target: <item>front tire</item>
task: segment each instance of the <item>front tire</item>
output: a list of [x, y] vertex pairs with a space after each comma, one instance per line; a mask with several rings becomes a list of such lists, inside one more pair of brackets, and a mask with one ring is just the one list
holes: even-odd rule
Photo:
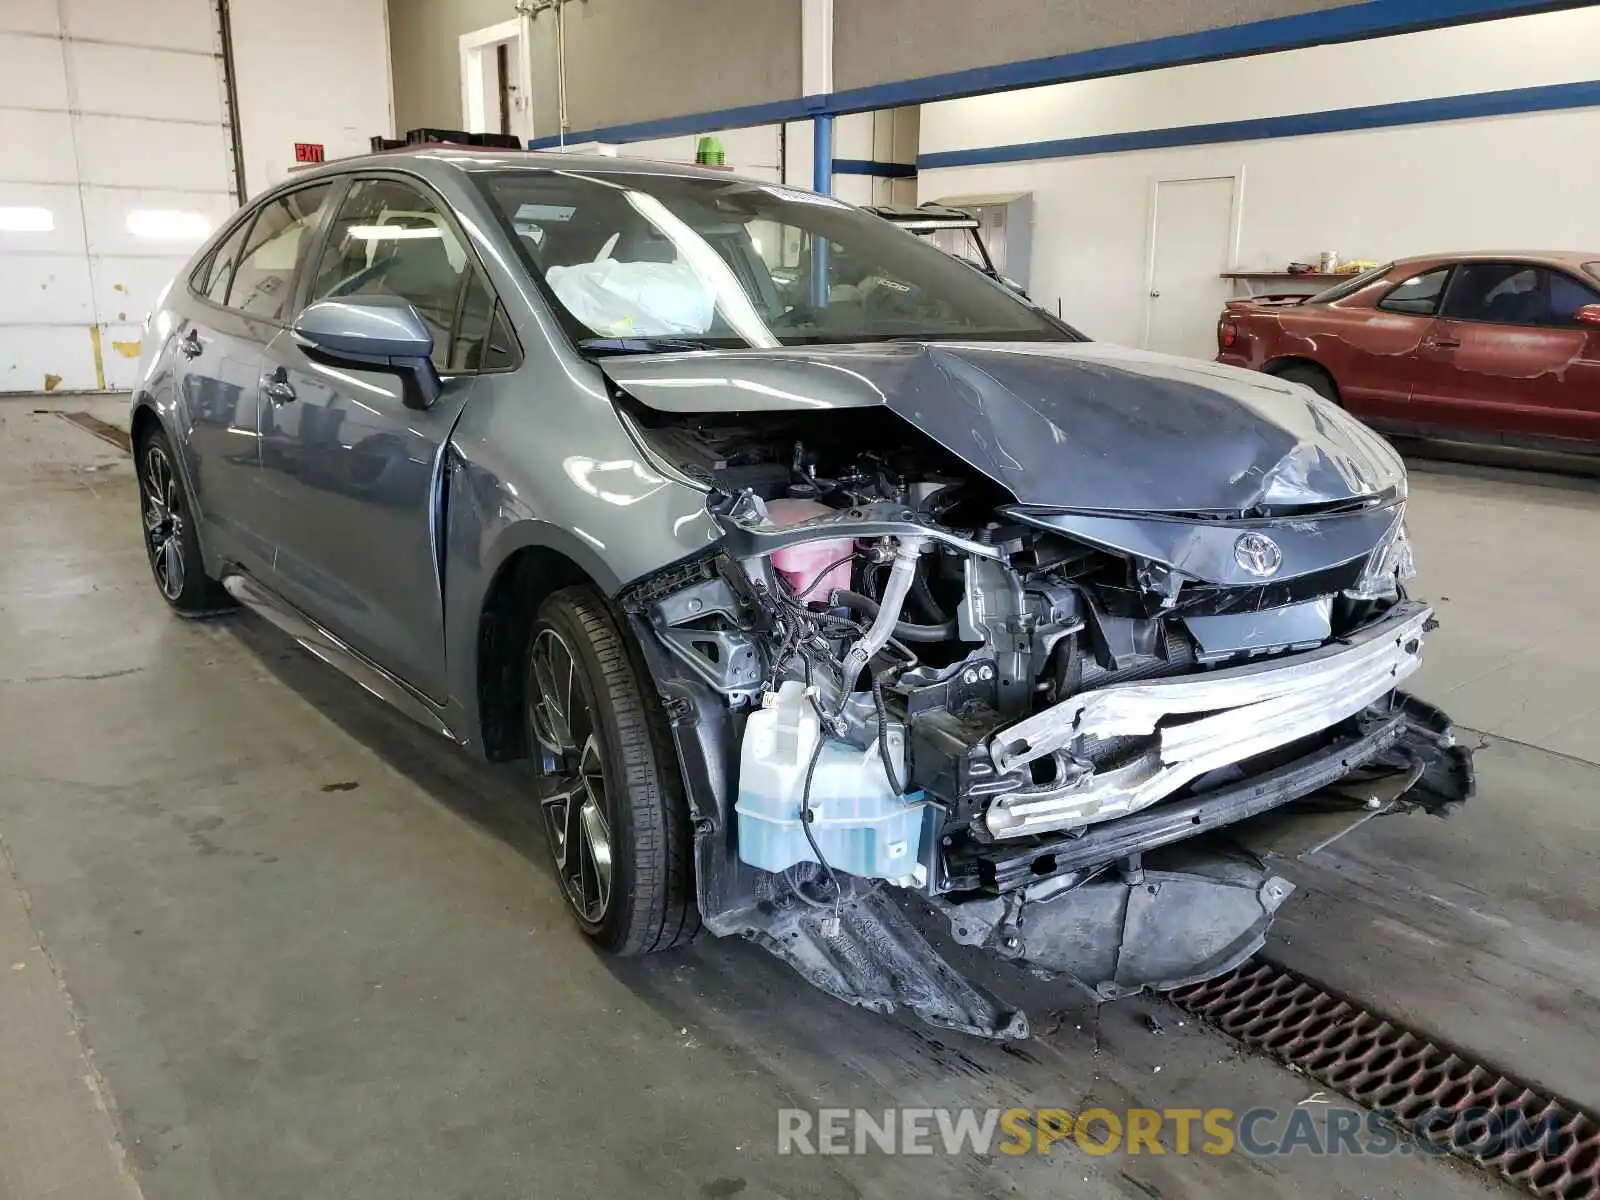
[[693, 893], [690, 820], [664, 715], [630, 649], [625, 634], [603, 596], [589, 586], [573, 586], [554, 593], [541, 604], [529, 641], [525, 680], [528, 743], [534, 760], [538, 796], [560, 886], [580, 929], [603, 949], [622, 956], [661, 951], [692, 939], [700, 925]]
[[142, 439], [137, 446], [137, 474], [140, 498], [140, 513], [146, 551], [156, 586], [170, 607], [183, 616], [192, 618], [216, 614], [233, 608], [233, 601], [219, 583], [206, 575], [190, 498], [177, 467], [177, 460], [164, 431], [155, 430]]

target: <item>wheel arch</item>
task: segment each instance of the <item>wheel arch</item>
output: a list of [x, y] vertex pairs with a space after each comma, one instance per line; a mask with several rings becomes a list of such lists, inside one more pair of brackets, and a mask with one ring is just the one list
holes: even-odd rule
[[155, 431], [165, 428], [158, 413], [154, 400], [147, 396], [140, 396], [135, 402], [131, 414], [129, 431], [132, 450], [135, 456], [144, 441]]
[[1300, 354], [1284, 354], [1269, 359], [1260, 367], [1263, 373], [1277, 376], [1292, 368], [1300, 367], [1314, 370], [1326, 377], [1338, 389], [1337, 381], [1332, 371], [1324, 364], [1306, 355]]
[[178, 428], [179, 411], [169, 403], [164, 410], [160, 397], [150, 392], [142, 391], [135, 394], [129, 425], [130, 449], [137, 471], [140, 451], [144, 441], [157, 431], [165, 433], [173, 453], [174, 464], [184, 484], [197, 526], [196, 530], [206, 571], [218, 578], [223, 568], [222, 560], [216, 557], [206, 535], [208, 511], [202, 500], [196, 477], [200, 469]]
[[510, 552], [498, 566], [478, 608], [475, 644], [475, 691], [482, 751], [490, 761], [506, 761], [528, 757], [527, 733], [522, 717], [526, 700], [523, 664], [537, 611], [547, 596], [565, 587], [586, 583], [608, 594], [613, 592], [575, 557], [550, 544], [529, 543]]

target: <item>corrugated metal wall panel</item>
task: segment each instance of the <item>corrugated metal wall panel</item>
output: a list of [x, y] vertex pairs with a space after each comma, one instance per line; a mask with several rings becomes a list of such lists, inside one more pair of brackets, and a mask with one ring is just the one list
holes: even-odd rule
[[0, 392], [132, 387], [139, 353], [139, 325], [160, 289], [203, 238], [235, 208], [231, 134], [227, 117], [218, 19], [211, 0], [8, 0], [0, 6], [0, 146], [0, 274]]

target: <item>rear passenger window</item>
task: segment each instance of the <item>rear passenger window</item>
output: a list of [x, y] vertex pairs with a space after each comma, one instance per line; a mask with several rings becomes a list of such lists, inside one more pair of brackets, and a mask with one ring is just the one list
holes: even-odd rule
[[1377, 308], [1386, 311], [1411, 315], [1432, 316], [1437, 312], [1445, 285], [1450, 273], [1450, 268], [1442, 267], [1407, 279], [1389, 292], [1378, 302]]
[[331, 190], [332, 184], [323, 184], [298, 190], [271, 202], [261, 210], [246, 242], [227, 301], [230, 307], [260, 318], [274, 321], [283, 315], [307, 233]]
[[234, 276], [241, 248], [251, 225], [251, 220], [245, 220], [240, 225], [213, 254], [202, 290], [204, 295], [216, 304], [225, 304], [229, 287]]

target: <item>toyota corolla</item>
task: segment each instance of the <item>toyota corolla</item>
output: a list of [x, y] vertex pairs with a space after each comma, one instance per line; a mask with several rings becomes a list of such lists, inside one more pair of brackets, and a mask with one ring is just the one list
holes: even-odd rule
[[826, 197], [713, 171], [604, 158], [435, 150], [349, 160], [294, 177], [232, 218], [166, 291], [151, 318], [132, 420], [146, 546], [157, 588], [186, 617], [246, 606], [438, 734], [491, 761], [531, 761], [529, 804], [543, 813], [554, 866], [581, 932], [617, 954], [667, 949], [704, 929], [751, 937], [839, 999], [989, 1036], [1024, 1035], [1026, 1016], [949, 965], [937, 943], [975, 945], [1106, 997], [1213, 977], [1253, 952], [1292, 885], [1265, 866], [1259, 819], [1410, 809], [1442, 812], [1471, 794], [1471, 763], [1442, 714], [1400, 690], [1419, 665], [1433, 610], [1405, 590], [1413, 570], [1402, 463], [1382, 439], [1304, 386], [1265, 375], [1092, 343], [1015, 294], [883, 220]]

